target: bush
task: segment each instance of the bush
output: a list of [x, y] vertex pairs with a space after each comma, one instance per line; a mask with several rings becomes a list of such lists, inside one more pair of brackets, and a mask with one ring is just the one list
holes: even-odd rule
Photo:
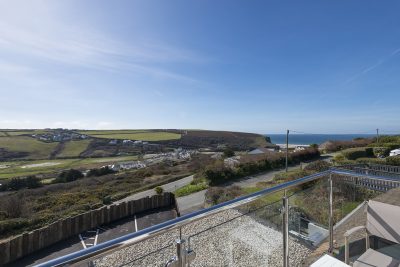
[[390, 156], [392, 157], [387, 157], [386, 160], [386, 164], [389, 165], [400, 166], [400, 156]]
[[377, 158], [358, 158], [356, 161], [356, 163], [363, 164], [386, 164], [386, 163], [385, 159]]
[[154, 189], [157, 194], [160, 195], [164, 192], [164, 189], [160, 186], [158, 186]]
[[4, 188], [10, 190], [19, 190], [25, 188], [31, 189], [41, 187], [42, 185], [40, 179], [35, 176], [32, 176], [34, 175], [23, 178], [12, 178], [8, 183], [4, 185]]
[[[233, 169], [225, 167], [222, 162], [218, 162], [212, 165], [207, 167], [203, 174], [206, 179], [209, 180], [209, 185], [218, 185], [234, 179], [247, 176], [256, 174], [261, 172], [284, 167], [285, 165], [285, 155], [282, 153], [275, 154], [267, 155], [263, 159], [256, 161], [252, 161], [241, 163], [237, 168]], [[292, 153], [289, 155], [288, 162], [290, 164], [298, 163], [312, 159], [320, 156], [320, 153], [317, 149], [309, 148], [304, 150]]]
[[313, 162], [307, 165], [303, 170], [310, 171], [320, 172], [328, 170], [331, 166], [330, 162], [319, 160], [314, 162]]
[[111, 169], [107, 166], [104, 167], [100, 168], [96, 168], [89, 170], [88, 174], [87, 172], [87, 177], [97, 176], [95, 177], [97, 177], [109, 174], [112, 174], [117, 172]]
[[233, 157], [235, 154], [235, 152], [230, 148], [226, 148], [223, 153], [224, 153], [224, 157], [229, 158], [229, 157]]
[[71, 170], [61, 172], [58, 176], [54, 181], [56, 183], [62, 183], [71, 182], [84, 177], [83, 173], [81, 171], [73, 169], [69, 169]]
[[313, 143], [315, 144], [310, 144], [310, 148], [318, 149], [319, 145], [318, 147], [318, 144], [317, 144]]
[[231, 186], [223, 188], [219, 187], [211, 187], [207, 190], [206, 195], [206, 199], [209, 204], [214, 205], [228, 201], [237, 197], [238, 197], [244, 193], [242, 189], [238, 186]]
[[368, 148], [362, 147], [364, 148], [353, 148], [347, 149], [342, 151], [342, 154], [346, 159], [351, 160], [355, 160], [359, 158], [363, 158], [373, 156], [373, 152], [372, 148]]
[[111, 196], [105, 196], [104, 198], [103, 196], [102, 203], [105, 205], [110, 205], [112, 203], [112, 199]]
[[184, 196], [207, 189], [208, 187], [207, 183], [199, 183], [194, 185], [190, 184], [185, 186], [175, 191], [174, 193], [176, 197], [180, 197]]
[[375, 157], [385, 157], [389, 156], [390, 151], [391, 149], [387, 147], [373, 147], [373, 153]]
[[17, 230], [21, 229], [27, 226], [29, 226], [29, 220], [27, 219], [18, 218], [14, 219], [11, 219], [3, 221], [0, 221], [0, 235], [16, 231]]

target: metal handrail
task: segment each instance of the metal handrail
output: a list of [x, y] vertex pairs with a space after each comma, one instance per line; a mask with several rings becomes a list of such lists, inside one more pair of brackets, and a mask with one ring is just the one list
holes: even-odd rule
[[291, 181], [244, 196], [204, 209], [197, 211], [191, 213], [150, 227], [97, 245], [92, 247], [57, 258], [41, 264], [37, 265], [39, 267], [62, 266], [66, 264], [72, 264], [80, 262], [84, 260], [87, 261], [123, 248], [139, 242], [159, 235], [173, 229], [176, 229], [205, 217], [218, 213], [222, 211], [237, 207], [253, 201], [264, 196], [286, 189], [290, 188], [325, 177], [331, 172], [329, 171], [322, 172]]
[[194, 212], [147, 228], [134, 233], [128, 234], [123, 236], [97, 245], [89, 248], [60, 257], [35, 266], [39, 267], [62, 266], [77, 263], [84, 261], [88, 261], [132, 245], [137, 243], [162, 234], [173, 229], [178, 229], [183, 226], [198, 220], [229, 209], [238, 207], [270, 194], [291, 188], [334, 174], [356, 176], [380, 180], [384, 180], [393, 181], [393, 179], [386, 177], [365, 174], [361, 174], [346, 170], [340, 169], [332, 168], [329, 170], [325, 171], [274, 186], [274, 187], [264, 189], [254, 193], [244, 196]]

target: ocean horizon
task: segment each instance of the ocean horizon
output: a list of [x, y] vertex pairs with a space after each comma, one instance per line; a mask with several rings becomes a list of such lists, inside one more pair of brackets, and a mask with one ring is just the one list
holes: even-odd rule
[[[337, 140], [342, 141], [347, 141], [352, 140], [356, 138], [372, 138], [377, 135], [371, 134], [289, 134], [289, 144], [303, 145], [316, 144], [321, 144], [327, 141]], [[266, 134], [265, 136], [271, 137], [271, 142], [275, 144], [286, 144], [286, 134]]]

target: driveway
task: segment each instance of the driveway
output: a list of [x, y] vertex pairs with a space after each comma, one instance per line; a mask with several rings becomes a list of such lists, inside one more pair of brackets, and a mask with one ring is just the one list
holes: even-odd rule
[[184, 215], [203, 208], [204, 207], [205, 199], [205, 194], [207, 190], [203, 190], [189, 195], [177, 198], [177, 203], [179, 208], [180, 214], [180, 215]]

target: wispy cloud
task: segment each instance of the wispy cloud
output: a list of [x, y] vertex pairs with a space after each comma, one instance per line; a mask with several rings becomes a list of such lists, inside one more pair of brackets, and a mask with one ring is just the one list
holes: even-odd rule
[[[186, 49], [169, 45], [157, 40], [142, 40], [138, 38], [134, 45], [118, 40], [106, 33], [91, 29], [89, 26], [74, 24], [63, 20], [62, 14], [57, 14], [57, 8], [52, 8], [51, 12], [45, 12], [41, 9], [33, 8], [27, 19], [18, 14], [21, 10], [11, 5], [0, 5], [0, 53], [8, 56], [2, 61], [1, 71], [12, 71], [15, 66], [14, 58], [26, 58], [27, 64], [34, 62], [35, 68], [41, 66], [62, 65], [108, 71], [119, 71], [132, 72], [188, 82], [195, 82], [195, 78], [164, 68], [163, 63], [180, 63], [184, 64], [201, 63], [207, 61], [206, 57]], [[52, 1], [39, 1], [46, 7], [51, 6]], [[23, 12], [28, 12], [29, 7], [25, 7]], [[24, 5], [31, 5], [25, 1]], [[31, 22], [35, 17], [35, 23]], [[9, 15], [14, 12], [13, 16]], [[5, 63], [9, 64], [8, 68]]]
[[394, 57], [400, 53], [400, 48], [399, 48], [397, 49], [396, 49], [391, 53], [387, 56], [377, 61], [376, 63], [369, 66], [365, 68], [359, 72], [352, 76], [344, 82], [344, 85], [348, 84], [358, 79], [364, 75], [374, 70], [379, 67], [383, 64], [385, 63], [393, 57]]

